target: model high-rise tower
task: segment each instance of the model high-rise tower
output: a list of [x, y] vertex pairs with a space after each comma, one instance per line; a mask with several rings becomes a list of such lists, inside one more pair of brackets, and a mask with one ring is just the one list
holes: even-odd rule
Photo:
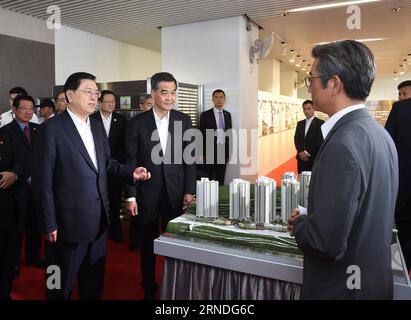
[[293, 209], [297, 207], [299, 198], [299, 185], [298, 181], [294, 178], [285, 178], [287, 179], [282, 179], [281, 184], [281, 216], [283, 223], [287, 223], [289, 217]]
[[207, 178], [200, 178], [202, 179], [197, 181], [196, 192], [196, 217], [213, 218], [217, 218], [218, 216], [219, 192], [219, 188], [218, 181], [211, 181]]
[[299, 189], [299, 196], [300, 194], [299, 200], [299, 204], [304, 207], [308, 207], [308, 197], [309, 187], [311, 176], [311, 172], [309, 171], [304, 171], [300, 174], [299, 179], [299, 184], [300, 182]]
[[250, 185], [249, 181], [247, 181], [240, 179], [234, 179], [230, 184], [229, 188], [230, 194], [230, 206], [229, 215], [230, 219], [250, 219]]
[[256, 180], [255, 189], [255, 222], [267, 224], [275, 220], [276, 214], [276, 181], [270, 178], [266, 177], [260, 177]]

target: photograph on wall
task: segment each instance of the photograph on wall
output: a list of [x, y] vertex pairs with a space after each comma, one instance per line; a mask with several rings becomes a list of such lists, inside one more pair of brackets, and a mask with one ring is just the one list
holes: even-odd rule
[[131, 96], [120, 96], [120, 109], [131, 109]]

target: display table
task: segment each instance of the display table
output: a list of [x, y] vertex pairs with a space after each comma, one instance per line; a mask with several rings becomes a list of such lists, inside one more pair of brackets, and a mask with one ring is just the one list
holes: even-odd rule
[[[275, 300], [279, 299], [284, 300], [299, 299], [301, 292], [303, 261], [295, 257], [284, 254], [274, 254], [232, 245], [222, 244], [200, 239], [181, 237], [175, 234], [165, 233], [154, 241], [154, 252], [165, 257], [165, 261], [161, 291], [161, 299], [201, 300]], [[409, 278], [404, 266], [402, 254], [397, 244], [392, 245], [394, 285], [394, 299], [411, 299], [411, 290]]]

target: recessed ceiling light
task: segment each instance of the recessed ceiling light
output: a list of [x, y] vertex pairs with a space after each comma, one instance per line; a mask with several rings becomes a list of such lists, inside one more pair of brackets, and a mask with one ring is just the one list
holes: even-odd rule
[[[365, 39], [351, 39], [360, 42], [369, 42], [380, 41], [390, 39], [388, 38], [369, 38]], [[328, 42], [323, 42], [313, 44], [315, 45], [322, 45], [327, 44], [333, 42], [346, 40], [348, 39], [341, 39], [339, 40], [332, 41]]]
[[347, 1], [334, 3], [330, 3], [319, 5], [310, 6], [293, 9], [287, 11], [287, 12], [281, 14], [285, 16], [289, 13], [301, 12], [306, 11], [318, 10], [332, 8], [357, 4], [361, 4], [382, 1], [380, 0], [359, 0], [355, 1]]

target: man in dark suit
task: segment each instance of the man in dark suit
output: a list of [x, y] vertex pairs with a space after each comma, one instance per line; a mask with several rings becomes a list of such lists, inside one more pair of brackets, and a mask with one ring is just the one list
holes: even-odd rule
[[[111, 157], [121, 163], [124, 163], [125, 150], [124, 147], [125, 129], [127, 121], [123, 115], [114, 112], [116, 105], [116, 97], [113, 91], [103, 90], [99, 99], [99, 104], [100, 110], [90, 115], [102, 123], [109, 141], [110, 151]], [[114, 241], [119, 243], [123, 242], [121, 222], [120, 220], [121, 198], [122, 185], [118, 180], [108, 177], [109, 210], [110, 223], [108, 236]]]
[[411, 98], [411, 80], [407, 80], [400, 83], [397, 88], [398, 88], [398, 95], [399, 101], [405, 100]]
[[305, 100], [302, 105], [304, 114], [306, 119], [298, 122], [294, 137], [294, 141], [297, 152], [296, 158], [297, 158], [298, 171], [299, 175], [303, 171], [311, 171], [317, 154], [323, 140], [321, 130], [321, 126], [324, 122], [324, 121], [314, 116], [314, 111], [312, 100]]
[[159, 225], [164, 232], [169, 221], [183, 213], [192, 201], [196, 186], [195, 159], [193, 154], [189, 160], [183, 157], [184, 148], [190, 143], [182, 140], [184, 133], [191, 128], [191, 120], [189, 116], [173, 109], [176, 99], [177, 82], [171, 74], [163, 72], [151, 76], [151, 94], [154, 100], [154, 105], [153, 109], [133, 118], [129, 123], [126, 136], [126, 164], [130, 166], [144, 166], [151, 172], [152, 176], [150, 180], [138, 183], [137, 188], [128, 188], [127, 193], [129, 203], [128, 208], [132, 214], [138, 217], [138, 232], [140, 248], [142, 284], [144, 291], [145, 299], [154, 299], [157, 288], [155, 281], [155, 257], [153, 247], [154, 239], [159, 236]]
[[39, 125], [34, 123], [30, 122], [33, 116], [34, 108], [34, 100], [31, 96], [23, 95], [19, 95], [14, 98], [12, 110], [15, 118], [8, 124], [1, 129], [8, 137], [21, 158], [23, 162], [24, 172], [18, 179], [23, 182], [19, 184], [18, 193], [18, 200], [20, 216], [21, 240], [24, 232], [26, 236], [25, 255], [26, 264], [38, 267], [44, 267], [44, 260], [41, 259], [39, 254], [40, 250], [42, 237], [39, 228], [39, 224], [38, 217], [33, 207], [33, 200], [31, 182], [33, 170], [33, 145]]
[[46, 298], [51, 299], [69, 299], [77, 277], [80, 299], [100, 299], [102, 294], [105, 264], [108, 217], [108, 202], [107, 179], [108, 175], [116, 177], [126, 183], [134, 184], [135, 180], [148, 179], [150, 174], [143, 168], [132, 169], [110, 158], [110, 150], [106, 134], [101, 123], [88, 116], [95, 110], [99, 93], [94, 75], [82, 72], [71, 74], [65, 83], [64, 89], [68, 102], [68, 107], [63, 113], [49, 120], [40, 128], [34, 151], [34, 162], [36, 169], [33, 175], [33, 189], [35, 193], [36, 206], [42, 218], [42, 229], [46, 236], [46, 254], [47, 264], [57, 266], [60, 271], [61, 288], [56, 288], [52, 281], [46, 280]]
[[346, 40], [313, 47], [312, 55], [315, 59], [310, 74], [306, 81], [316, 109], [325, 113], [330, 117], [321, 127], [324, 139], [313, 167], [308, 198], [308, 215], [299, 215], [298, 209], [293, 211], [289, 220], [289, 230], [293, 231], [298, 247], [304, 252], [304, 261], [302, 295], [302, 299], [393, 299], [393, 275], [391, 265], [391, 252], [392, 230], [398, 183], [398, 167], [395, 146], [389, 134], [371, 117], [364, 104], [375, 77], [375, 60], [369, 48], [357, 41]]
[[10, 294], [12, 287], [13, 278], [19, 241], [19, 216], [17, 206], [16, 187], [18, 183], [18, 178], [23, 176], [23, 165], [20, 158], [19, 159], [10, 140], [4, 134], [0, 132], [0, 198], [1, 210], [0, 217], [1, 221], [0, 226], [0, 300], [10, 300]]
[[411, 118], [411, 96], [410, 98], [395, 102], [389, 115], [385, 127], [393, 139], [397, 149], [398, 154], [399, 172], [399, 187], [398, 196], [396, 204], [395, 219], [399, 239], [405, 260], [408, 269], [411, 269], [411, 187], [410, 183], [411, 175], [411, 166], [410, 162], [411, 152], [411, 127], [409, 123]]
[[[218, 89], [212, 93], [212, 99], [214, 107], [202, 113], [200, 117], [200, 129], [202, 133], [204, 150], [203, 155], [205, 167], [209, 180], [218, 180], [220, 185], [224, 185], [226, 167], [230, 154], [229, 136], [226, 134], [228, 130], [232, 129], [232, 121], [230, 112], [224, 110], [225, 98], [224, 90]], [[207, 139], [207, 132], [209, 132], [209, 137], [214, 135], [212, 140]]]

